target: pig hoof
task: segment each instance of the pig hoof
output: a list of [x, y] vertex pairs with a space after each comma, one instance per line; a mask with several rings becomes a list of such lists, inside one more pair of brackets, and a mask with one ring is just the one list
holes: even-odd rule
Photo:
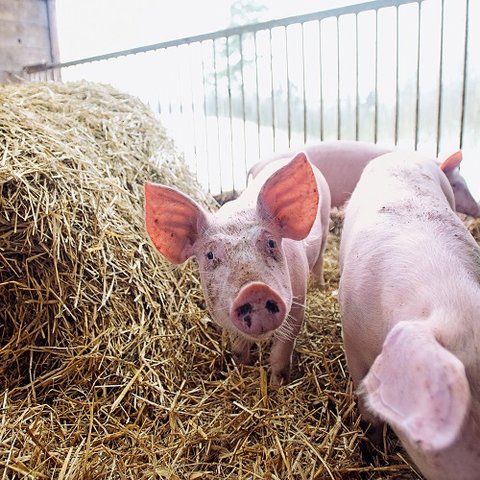
[[362, 459], [365, 464], [369, 465], [373, 465], [375, 464], [376, 452], [376, 448], [366, 439], [361, 439], [360, 442], [359, 446]]
[[361, 420], [360, 424], [368, 439], [375, 447], [379, 448], [382, 446], [383, 434], [383, 424], [374, 424], [367, 422], [369, 421]]
[[245, 354], [244, 352], [232, 352], [232, 357], [236, 365], [252, 365], [252, 359], [251, 359], [249, 354]]
[[363, 461], [367, 464], [375, 464], [375, 461], [382, 447], [383, 435], [383, 424], [372, 424], [365, 420], [361, 420], [360, 425], [366, 436], [362, 439], [360, 441], [359, 447]]
[[314, 288], [322, 290], [326, 289], [326, 285], [323, 274], [321, 276], [317, 276], [313, 274], [311, 276], [310, 285], [313, 289]]
[[289, 367], [277, 372], [272, 372], [270, 383], [272, 387], [279, 387], [283, 385], [285, 385], [289, 383], [290, 373], [290, 369]]
[[232, 351], [231, 356], [234, 361], [236, 365], [243, 365], [252, 366], [256, 362], [257, 354], [257, 349], [255, 343], [251, 347], [247, 347], [240, 351]]

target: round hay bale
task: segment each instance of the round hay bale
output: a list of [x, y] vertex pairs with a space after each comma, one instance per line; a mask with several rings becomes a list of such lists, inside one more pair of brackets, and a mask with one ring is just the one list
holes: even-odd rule
[[[141, 318], [146, 322], [161, 315], [165, 317], [170, 307], [170, 298], [166, 293], [177, 278], [170, 269], [163, 268], [147, 241], [143, 227], [143, 182], [148, 179], [179, 184], [195, 192], [193, 178], [181, 164], [172, 143], [148, 109], [139, 101], [105, 86], [44, 84], [26, 84], [3, 86], [0, 90], [0, 150], [1, 154], [0, 181], [2, 188], [0, 215], [1, 276], [0, 307], [5, 316], [1, 333], [0, 376], [8, 387], [19, 385], [18, 381], [29, 381], [58, 367], [64, 354], [43, 353], [46, 345], [57, 351], [62, 348], [73, 351], [82, 348], [113, 328], [120, 343], [126, 344], [135, 330], [123, 332], [122, 326]], [[158, 168], [150, 159], [156, 151], [157, 157]], [[150, 281], [144, 280], [146, 270]]]
[[330, 235], [325, 264], [326, 290], [309, 292], [306, 324], [297, 342], [294, 382], [273, 392], [267, 387], [266, 359], [261, 348], [256, 366], [237, 366], [229, 359], [227, 339], [215, 328], [206, 311], [195, 266], [189, 263], [177, 269], [165, 264], [147, 241], [143, 223], [143, 181], [151, 180], [175, 186], [212, 209], [216, 203], [200, 189], [152, 113], [142, 103], [107, 86], [92, 84], [25, 84], [0, 86], [0, 303], [1, 315], [0, 338], [0, 470], [2, 478], [117, 479], [146, 478], [185, 479], [249, 479], [253, 478], [378, 479], [418, 478], [395, 440], [386, 436], [386, 453], [379, 453], [373, 466], [364, 464], [358, 447], [363, 437], [344, 359], [336, 293], [338, 285], [338, 235]]

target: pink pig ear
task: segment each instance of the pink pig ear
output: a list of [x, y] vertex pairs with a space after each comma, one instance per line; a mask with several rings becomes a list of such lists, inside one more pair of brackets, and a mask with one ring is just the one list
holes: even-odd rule
[[296, 240], [302, 240], [308, 235], [316, 218], [319, 202], [319, 194], [314, 172], [304, 152], [298, 154], [286, 165], [270, 176], [263, 186], [259, 194], [257, 202], [257, 213], [263, 219], [276, 225], [280, 233], [284, 237]]
[[420, 331], [418, 322], [401, 322], [394, 327], [385, 340], [382, 352], [377, 358], [361, 385], [359, 393], [364, 395], [371, 410], [395, 429], [406, 435], [407, 439], [419, 445], [422, 450], [438, 450], [448, 447], [458, 436], [469, 408], [471, 399], [469, 386], [463, 365], [456, 357], [443, 347], [438, 342], [430, 332]]
[[459, 150], [448, 157], [441, 163], [440, 168], [440, 169], [446, 173], [450, 172], [457, 168], [461, 162], [463, 158], [463, 156], [462, 151]]
[[207, 214], [201, 207], [188, 197], [172, 188], [148, 182], [144, 185], [145, 195], [145, 220], [147, 232], [153, 244], [166, 259], [175, 264], [182, 263], [193, 255], [193, 245], [201, 229], [207, 222]]

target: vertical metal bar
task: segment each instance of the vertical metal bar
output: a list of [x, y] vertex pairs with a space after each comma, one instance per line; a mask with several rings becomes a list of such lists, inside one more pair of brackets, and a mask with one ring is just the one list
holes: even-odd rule
[[400, 67], [399, 56], [400, 51], [399, 42], [399, 7], [397, 6], [395, 10], [396, 18], [396, 62], [395, 66], [396, 70], [395, 77], [395, 108], [394, 131], [394, 144], [396, 145], [398, 144], [399, 128], [399, 65]]
[[256, 104], [257, 126], [257, 137], [258, 159], [262, 158], [261, 157], [261, 120], [260, 111], [259, 88], [258, 62], [257, 36], [257, 33], [255, 30], [254, 35], [254, 51], [255, 73], [256, 97]]
[[[243, 35], [239, 34], [239, 39], [240, 61], [241, 83], [241, 91], [242, 109], [243, 131], [243, 150], [244, 166], [245, 176], [247, 172], [246, 153], [246, 144], [247, 140], [246, 133], [246, 123], [245, 100], [244, 77], [243, 44], [242, 40], [242, 36]], [[235, 184], [234, 166], [232, 161], [232, 179], [233, 191], [235, 191]]]
[[358, 12], [355, 15], [355, 78], [356, 92], [355, 115], [355, 138], [358, 142], [359, 138], [359, 78], [359, 34], [358, 29], [359, 31], [358, 20]]
[[273, 151], [275, 151], [275, 139], [276, 141], [275, 134], [275, 100], [274, 89], [273, 66], [273, 62], [272, 39], [272, 31], [273, 30], [269, 29], [269, 33], [270, 55], [270, 66], [271, 88], [271, 94], [272, 116], [272, 125], [273, 147]]
[[416, 92], [415, 115], [415, 138], [414, 149], [417, 150], [419, 141], [419, 110], [420, 88], [420, 66], [421, 44], [421, 17], [422, 5], [419, 1], [418, 6], [417, 29], [417, 52], [416, 75]]
[[470, 9], [469, 7], [470, 1], [466, 0], [465, 15], [465, 31], [464, 54], [463, 76], [462, 95], [462, 107], [460, 127], [460, 133], [459, 148], [463, 148], [464, 140], [464, 129], [466, 110], [466, 88], [468, 68], [468, 53], [469, 35], [470, 31], [469, 26], [469, 21]]
[[320, 112], [319, 110], [320, 120], [320, 140], [323, 141], [324, 137], [324, 130], [323, 107], [323, 81], [322, 77], [323, 73], [322, 60], [322, 35], [321, 20], [318, 20], [319, 40], [319, 91], [320, 99], [319, 106]]
[[198, 160], [197, 143], [196, 124], [195, 119], [196, 121], [195, 102], [193, 84], [192, 63], [193, 65], [192, 52], [192, 44], [188, 44], [188, 50], [190, 59], [188, 69], [189, 67], [189, 73], [191, 101], [192, 125], [193, 137], [193, 152], [195, 160], [195, 174], [198, 181]]
[[212, 43], [213, 54], [214, 86], [215, 113], [217, 122], [217, 150], [219, 170], [218, 175], [219, 175], [220, 189], [220, 193], [224, 192], [223, 191], [222, 166], [220, 146], [220, 124], [219, 113], [218, 90], [218, 81], [217, 70], [216, 55], [215, 40], [213, 40]]
[[378, 30], [378, 9], [375, 12], [375, 71], [375, 78], [374, 82], [375, 94], [374, 119], [374, 143], [377, 143], [378, 139], [378, 103], [379, 105], [378, 98], [378, 68], [379, 60], [378, 62], [379, 53]]
[[[184, 109], [183, 100], [183, 93], [180, 68], [177, 62], [175, 62], [176, 64], [176, 70], [177, 82], [178, 87], [177, 89], [179, 114], [183, 114]], [[178, 46], [174, 46], [175, 50], [173, 53], [174, 58], [181, 58], [181, 56], [179, 52], [180, 48], [180, 46], [176, 45]]]
[[284, 27], [285, 41], [285, 53], [286, 69], [287, 91], [287, 125], [288, 145], [290, 148], [291, 144], [291, 111], [290, 98], [291, 94], [290, 89], [289, 66], [288, 51], [288, 39], [287, 26]]
[[305, 36], [304, 27], [304, 23], [301, 23], [301, 44], [302, 66], [302, 78], [303, 100], [303, 131], [304, 133], [303, 138], [303, 142], [306, 143], [307, 141], [307, 116], [306, 95], [306, 83], [305, 60], [305, 55], [304, 40], [305, 42], [304, 34]]
[[207, 94], [206, 90], [205, 69], [204, 57], [203, 52], [202, 43], [200, 43], [201, 51], [201, 60], [202, 74], [203, 96], [203, 105], [205, 126], [206, 156], [207, 183], [207, 189], [210, 193], [211, 189], [210, 180], [209, 155], [208, 127], [207, 106]]
[[228, 95], [228, 100], [229, 120], [230, 136], [230, 140], [231, 160], [233, 166], [234, 158], [233, 134], [233, 126], [232, 103], [231, 83], [230, 66], [230, 57], [229, 38], [231, 37], [226, 37], [226, 45], [227, 67], [227, 73]]
[[443, 62], [444, 40], [444, 26], [445, 22], [444, 5], [444, 0], [441, 0], [441, 21], [440, 44], [440, 55], [439, 78], [439, 92], [438, 99], [437, 122], [437, 128], [436, 151], [436, 155], [438, 155], [440, 149], [441, 127], [442, 112], [443, 74]]
[[340, 93], [340, 33], [339, 22], [339, 18], [337, 15], [336, 20], [336, 25], [337, 47], [337, 140], [340, 140], [341, 134], [341, 116]]

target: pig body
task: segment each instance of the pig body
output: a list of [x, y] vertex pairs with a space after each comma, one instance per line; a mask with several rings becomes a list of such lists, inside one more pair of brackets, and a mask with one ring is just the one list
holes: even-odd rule
[[[342, 207], [351, 195], [366, 165], [373, 159], [392, 151], [394, 149], [367, 142], [343, 141], [329, 141], [307, 145], [303, 147], [313, 165], [321, 171], [325, 178], [330, 190], [332, 207]], [[454, 154], [441, 163], [441, 167], [450, 182], [454, 193], [457, 211], [475, 217], [480, 217], [480, 206], [473, 197], [458, 167], [461, 160], [461, 155]], [[281, 158], [290, 158], [295, 154], [290, 151], [278, 154], [257, 163], [249, 170], [249, 177], [254, 178], [268, 164]]]
[[272, 371], [271, 383], [278, 385], [288, 380], [293, 347], [304, 318], [304, 307], [309, 273], [311, 269], [321, 283], [324, 244], [328, 230], [330, 198], [327, 185], [321, 174], [313, 168], [304, 154], [300, 154], [286, 164], [270, 165], [236, 200], [226, 203], [214, 214], [207, 212], [192, 200], [174, 189], [160, 185], [146, 184], [146, 227], [151, 240], [160, 252], [171, 262], [180, 263], [192, 256], [196, 257], [199, 266], [201, 282], [208, 308], [214, 321], [229, 332], [233, 351], [240, 363], [248, 363], [252, 342], [273, 338], [270, 359]]
[[480, 464], [480, 291], [480, 248], [453, 211], [453, 192], [446, 178], [434, 162], [393, 153], [372, 161], [365, 170], [346, 208], [340, 251], [341, 278], [339, 292], [345, 350], [350, 373], [358, 394], [359, 406], [363, 418], [371, 424], [373, 433], [380, 431], [381, 421], [389, 422], [413, 460], [428, 480], [473, 480], [479, 478]]

